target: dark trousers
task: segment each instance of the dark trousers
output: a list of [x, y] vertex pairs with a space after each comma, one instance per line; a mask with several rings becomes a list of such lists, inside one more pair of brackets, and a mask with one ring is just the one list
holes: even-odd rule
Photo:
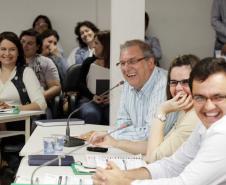
[[88, 104], [86, 103], [91, 100], [88, 99], [86, 98], [81, 98], [79, 101], [79, 106], [83, 106], [79, 112], [80, 118], [84, 120], [86, 124], [87, 123], [90, 124], [94, 124], [109, 125], [109, 105], [95, 104], [97, 103], [93, 102]]

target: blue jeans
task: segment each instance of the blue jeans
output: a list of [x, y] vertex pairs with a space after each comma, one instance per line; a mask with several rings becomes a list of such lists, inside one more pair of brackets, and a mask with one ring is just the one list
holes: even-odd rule
[[[91, 100], [88, 99], [83, 97], [79, 101], [79, 107], [82, 106], [83, 106], [80, 111], [79, 114], [80, 114], [80, 118], [84, 120], [86, 122], [84, 123], [94, 124], [109, 125], [109, 105], [96, 104], [95, 102], [89, 103], [87, 104], [87, 102]], [[86, 103], [87, 105], [85, 105]]]

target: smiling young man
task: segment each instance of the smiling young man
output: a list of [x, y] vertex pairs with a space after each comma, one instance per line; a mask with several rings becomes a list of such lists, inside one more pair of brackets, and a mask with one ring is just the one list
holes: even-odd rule
[[98, 169], [95, 175], [93, 176], [94, 184], [115, 185], [198, 185], [221, 185], [226, 184], [226, 115], [226, 62], [224, 59], [204, 58], [193, 70], [190, 77], [190, 83], [193, 96], [194, 105], [196, 112], [202, 123], [198, 125], [190, 137], [175, 154], [169, 157], [150, 164], [145, 167], [127, 171], [121, 171], [112, 163], [108, 163], [108, 170]]

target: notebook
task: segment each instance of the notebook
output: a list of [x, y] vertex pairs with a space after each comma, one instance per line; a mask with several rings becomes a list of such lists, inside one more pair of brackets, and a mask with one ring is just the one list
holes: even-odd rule
[[58, 156], [56, 155], [29, 155], [28, 158], [28, 164], [31, 166], [39, 166], [49, 161], [56, 159], [56, 160], [49, 164], [47, 165], [50, 166], [70, 166], [73, 162], [74, 164], [74, 160], [73, 156], [67, 156], [69, 155], [64, 156], [61, 158], [57, 159]]
[[122, 170], [127, 170], [135, 168], [138, 168], [146, 165], [145, 161], [142, 159], [142, 155], [141, 154], [139, 155], [97, 155], [89, 154], [87, 155], [86, 156], [86, 160], [87, 164], [85, 165], [92, 167], [98, 167], [105, 168], [107, 167], [107, 163], [108, 161], [112, 161]]
[[110, 83], [108, 79], [97, 79], [96, 82], [96, 94], [99, 95], [108, 90], [109, 90], [110, 86]]

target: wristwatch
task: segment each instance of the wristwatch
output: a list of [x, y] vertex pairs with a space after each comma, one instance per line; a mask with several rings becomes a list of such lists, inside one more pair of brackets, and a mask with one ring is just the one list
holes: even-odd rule
[[163, 122], [167, 121], [166, 120], [166, 116], [163, 114], [157, 114], [156, 113], [155, 118]]

